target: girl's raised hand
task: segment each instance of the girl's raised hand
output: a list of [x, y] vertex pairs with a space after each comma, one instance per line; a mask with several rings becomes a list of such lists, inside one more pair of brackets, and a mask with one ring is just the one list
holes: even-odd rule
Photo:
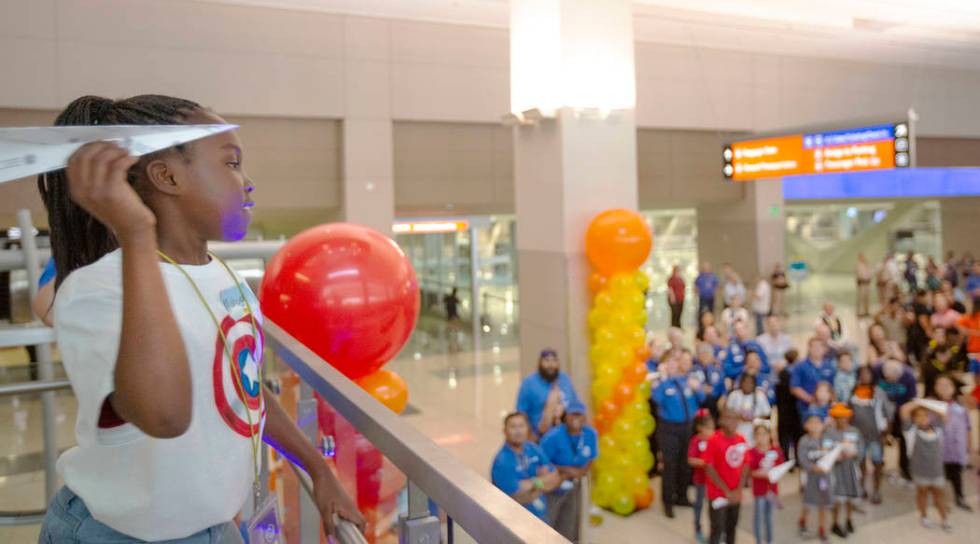
[[138, 161], [138, 157], [130, 156], [128, 151], [111, 142], [92, 142], [81, 147], [71, 156], [66, 170], [70, 193], [73, 200], [93, 216], [114, 232], [117, 238], [123, 238], [129, 234], [153, 229], [155, 225], [155, 216], [127, 181], [127, 171]]

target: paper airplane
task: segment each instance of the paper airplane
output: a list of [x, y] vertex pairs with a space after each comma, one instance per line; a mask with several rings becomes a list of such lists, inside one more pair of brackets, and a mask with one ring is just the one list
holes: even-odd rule
[[650, 382], [656, 381], [660, 379], [660, 373], [659, 371], [657, 372], [651, 372], [647, 373], [646, 380]]
[[0, 128], [0, 183], [64, 168], [72, 154], [84, 144], [95, 141], [112, 141], [125, 148], [133, 155], [139, 156], [237, 128], [236, 125], [219, 124], [215, 125], [113, 125]]
[[946, 402], [932, 399], [919, 398], [915, 401], [920, 405], [931, 411], [944, 415], [948, 412], [948, 405]]
[[711, 502], [711, 505], [715, 510], [727, 507], [730, 501], [727, 498], [723, 497], [719, 497]]
[[829, 473], [841, 454], [843, 449], [840, 443], [829, 452], [820, 458], [816, 463], [824, 472]]
[[790, 471], [795, 465], [795, 460], [790, 460], [774, 467], [768, 471], [767, 477], [770, 483], [776, 483]]

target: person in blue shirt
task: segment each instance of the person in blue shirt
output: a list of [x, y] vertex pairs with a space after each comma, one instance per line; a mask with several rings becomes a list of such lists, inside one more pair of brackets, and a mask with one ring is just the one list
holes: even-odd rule
[[546, 349], [540, 353], [537, 373], [525, 378], [519, 389], [516, 406], [516, 410], [527, 415], [534, 437], [539, 437], [559, 423], [566, 408], [573, 401], [579, 400], [569, 376], [560, 370], [560, 364], [556, 350]]
[[739, 321], [734, 324], [734, 335], [728, 347], [728, 356], [724, 363], [725, 377], [733, 380], [742, 373], [745, 362], [746, 355], [748, 351], [755, 351], [759, 356], [761, 364], [761, 372], [768, 375], [770, 372], [769, 362], [764, 350], [751, 336], [749, 332], [748, 324], [742, 321]]
[[670, 518], [674, 517], [673, 506], [692, 506], [687, 494], [687, 488], [690, 482], [690, 468], [687, 462], [687, 450], [693, 430], [693, 420], [700, 405], [706, 396], [699, 381], [695, 377], [687, 375], [679, 360], [682, 355], [678, 354], [660, 364], [660, 377], [651, 393], [658, 410], [656, 435], [664, 466], [661, 497], [663, 501], [665, 515]]
[[965, 290], [968, 297], [975, 298], [980, 297], [980, 261], [973, 262], [973, 264], [965, 282]]
[[505, 443], [495, 456], [491, 470], [491, 482], [502, 491], [513, 498], [542, 520], [547, 521], [547, 509], [546, 494], [557, 488], [561, 483], [561, 477], [544, 452], [539, 446], [529, 440], [529, 427], [527, 416], [521, 412], [515, 412], [508, 415], [504, 420]]
[[593, 461], [598, 455], [598, 433], [586, 424], [586, 410], [583, 403], [576, 401], [569, 404], [566, 410], [563, 423], [551, 429], [542, 437], [541, 448], [556, 467], [563, 480], [559, 488], [547, 495], [547, 507], [551, 525], [563, 536], [573, 542], [579, 542], [579, 523], [582, 505], [582, 479], [587, 477]]
[[827, 347], [821, 339], [813, 337], [808, 340], [808, 354], [807, 358], [797, 363], [793, 368], [790, 375], [790, 386], [793, 396], [797, 398], [797, 403], [800, 415], [805, 413], [810, 405], [814, 403], [814, 396], [819, 382], [826, 382], [832, 385], [836, 374], [836, 367], [833, 360], [826, 357]]
[[917, 381], [911, 367], [897, 359], [888, 359], [872, 366], [876, 387], [880, 389], [886, 394], [888, 399], [895, 407], [890, 427], [891, 436], [899, 443], [899, 466], [902, 477], [907, 480], [912, 480], [911, 476], [907, 445], [905, 439], [899, 411], [902, 406], [911, 401], [917, 396]]
[[766, 396], [771, 406], [776, 403], [775, 393], [775, 386], [771, 375], [761, 372], [761, 354], [751, 349], [746, 354], [746, 358], [743, 370], [736, 379], [732, 380], [732, 385], [728, 387], [728, 392], [734, 390], [741, 381], [743, 375], [750, 375], [754, 377], [756, 381], [756, 388], [762, 391]]
[[707, 342], [702, 342], [698, 348], [698, 359], [692, 372], [693, 376], [703, 384], [702, 389], [706, 396], [701, 406], [708, 409], [712, 416], [717, 419], [719, 412], [718, 401], [725, 392], [725, 387], [723, 369], [721, 364], [716, 357], [716, 351], [714, 346]]
[[719, 284], [719, 280], [716, 274], [711, 271], [711, 267], [709, 261], [702, 261], [699, 273], [695, 280], [695, 284], [698, 294], [698, 316], [706, 312], [713, 313], [715, 308], [715, 295]]

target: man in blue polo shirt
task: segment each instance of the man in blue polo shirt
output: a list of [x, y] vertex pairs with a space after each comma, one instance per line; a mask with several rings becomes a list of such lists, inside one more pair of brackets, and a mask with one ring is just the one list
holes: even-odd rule
[[538, 372], [525, 378], [519, 389], [516, 406], [516, 410], [527, 415], [534, 437], [540, 437], [552, 427], [558, 424], [568, 405], [573, 401], [579, 401], [569, 376], [560, 370], [560, 364], [556, 350], [544, 349], [539, 356]]
[[719, 284], [719, 280], [716, 274], [711, 271], [711, 267], [709, 261], [702, 261], [699, 273], [695, 280], [695, 284], [698, 294], [698, 319], [704, 312], [714, 313], [715, 303], [715, 294]]
[[743, 321], [739, 321], [734, 324], [734, 335], [728, 347], [728, 356], [724, 363], [725, 377], [733, 380], [742, 373], [745, 362], [746, 355], [748, 351], [754, 351], [759, 354], [761, 365], [760, 373], [768, 375], [770, 372], [770, 366], [764, 349], [751, 337], [748, 324]]
[[791, 392], [797, 399], [798, 408], [801, 415], [805, 413], [810, 404], [814, 401], [813, 397], [820, 382], [826, 382], [833, 384], [836, 373], [836, 368], [833, 360], [826, 357], [827, 347], [821, 339], [812, 336], [808, 342], [808, 356], [793, 367], [790, 377]]
[[597, 432], [586, 424], [586, 410], [584, 404], [575, 400], [567, 407], [562, 424], [552, 428], [541, 439], [541, 448], [556, 467], [563, 480], [559, 488], [548, 495], [548, 511], [551, 525], [561, 534], [572, 542], [579, 542], [579, 523], [582, 501], [581, 480], [588, 475], [592, 462], [598, 454]]
[[702, 342], [698, 348], [698, 359], [691, 374], [703, 384], [702, 388], [706, 396], [701, 405], [709, 410], [713, 417], [717, 418], [719, 414], [718, 407], [718, 401], [726, 393], [722, 364], [716, 359], [716, 347], [707, 342]]
[[538, 445], [528, 440], [529, 432], [527, 417], [524, 413], [516, 412], [508, 415], [504, 421], [505, 443], [495, 456], [491, 470], [492, 483], [542, 520], [547, 521], [547, 505], [545, 496], [561, 484], [561, 477], [544, 452]]
[[698, 408], [705, 398], [703, 384], [694, 377], [687, 374], [678, 361], [680, 353], [660, 364], [660, 380], [650, 394], [657, 406], [658, 411], [656, 436], [663, 460], [664, 468], [662, 476], [662, 497], [665, 515], [670, 518], [674, 517], [673, 506], [691, 506], [686, 492], [690, 481], [690, 468], [687, 461], [687, 451], [693, 429], [693, 421]]

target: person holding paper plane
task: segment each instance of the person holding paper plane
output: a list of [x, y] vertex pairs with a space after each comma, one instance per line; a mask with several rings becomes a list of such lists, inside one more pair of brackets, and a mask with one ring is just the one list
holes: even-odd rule
[[797, 450], [799, 465], [802, 471], [801, 484], [803, 492], [803, 507], [799, 521], [799, 534], [801, 538], [810, 535], [807, 525], [808, 512], [811, 508], [817, 510], [818, 518], [818, 533], [821, 543], [827, 543], [826, 524], [827, 510], [833, 505], [831, 471], [832, 467], [825, 469], [820, 462], [834, 447], [833, 440], [824, 437], [824, 417], [819, 411], [809, 410], [803, 414], [805, 435], [801, 438]]
[[902, 406], [900, 413], [909, 455], [911, 474], [917, 490], [917, 504], [921, 518], [920, 522], [924, 528], [933, 528], [937, 526], [928, 516], [928, 503], [930, 494], [939, 513], [943, 530], [951, 533], [952, 527], [948, 521], [944, 493], [945, 481], [943, 459], [944, 432], [939, 420], [945, 421], [947, 416], [946, 411], [931, 403], [923, 402], [924, 399], [916, 399]]
[[693, 506], [695, 538], [698, 544], [704, 544], [706, 540], [702, 531], [701, 518], [706, 496], [705, 455], [709, 441], [715, 430], [714, 420], [707, 409], [701, 408], [697, 413], [694, 422], [695, 435], [691, 439], [688, 450], [688, 463], [692, 468], [692, 483], [696, 489], [696, 498]]
[[736, 414], [726, 409], [721, 412], [719, 424], [721, 428], [709, 439], [707, 450], [704, 455], [707, 493], [711, 525], [709, 544], [719, 544], [724, 536], [725, 544], [734, 544], [743, 492], [749, 474], [748, 459], [748, 448], [743, 437], [736, 432], [738, 418]]
[[81, 146], [70, 158], [67, 167], [39, 175], [38, 186], [48, 214], [56, 270], [54, 326], [66, 371], [78, 402], [77, 446], [64, 453], [57, 464], [66, 484], [48, 506], [41, 530], [40, 542], [77, 542], [79, 526], [85, 526], [85, 543], [154, 541], [187, 542], [241, 542], [240, 529], [232, 520], [257, 488], [263, 439], [302, 465], [313, 481], [314, 500], [327, 533], [335, 533], [335, 515], [364, 527], [364, 520], [321, 454], [262, 385], [261, 313], [257, 299], [243, 280], [206, 248], [209, 240], [237, 241], [245, 236], [251, 217], [253, 182], [244, 172], [242, 143], [224, 120], [194, 102], [165, 96], [145, 95], [117, 101], [88, 95], [72, 102], [58, 117], [55, 125], [142, 125], [147, 132], [159, 125], [219, 125], [175, 144], [172, 129], [166, 147], [137, 157], [113, 143], [98, 141]]
[[[835, 502], [832, 513], [833, 521], [831, 532], [839, 537], [844, 538], [855, 532], [852, 520], [852, 515], [855, 509], [855, 501], [861, 497], [862, 493], [860, 473], [858, 467], [859, 454], [865, 448], [860, 430], [850, 424], [853, 412], [845, 403], [838, 402], [831, 407], [829, 414], [832, 419], [832, 424], [826, 431], [826, 437], [833, 441], [836, 446], [841, 446], [841, 453], [832, 470]], [[845, 507], [845, 520], [843, 524], [839, 523], [840, 505]]]
[[857, 463], [861, 473], [861, 490], [866, 490], [867, 470], [867, 460], [869, 456], [873, 469], [871, 503], [876, 505], [881, 503], [880, 490], [884, 465], [883, 441], [886, 435], [890, 421], [894, 418], [895, 407], [883, 389], [875, 386], [873, 369], [868, 365], [858, 368], [857, 383], [850, 400], [850, 406], [854, 414], [852, 422], [862, 435], [864, 447], [857, 457]]
[[967, 410], [956, 397], [957, 390], [956, 383], [953, 377], [946, 375], [941, 375], [936, 380], [935, 387], [938, 399], [947, 405], [946, 411], [947, 415], [943, 428], [944, 438], [944, 453], [943, 458], [946, 477], [953, 487], [956, 506], [965, 511], [972, 512], [972, 508], [965, 502], [962, 473], [969, 460], [970, 426], [970, 419]]

